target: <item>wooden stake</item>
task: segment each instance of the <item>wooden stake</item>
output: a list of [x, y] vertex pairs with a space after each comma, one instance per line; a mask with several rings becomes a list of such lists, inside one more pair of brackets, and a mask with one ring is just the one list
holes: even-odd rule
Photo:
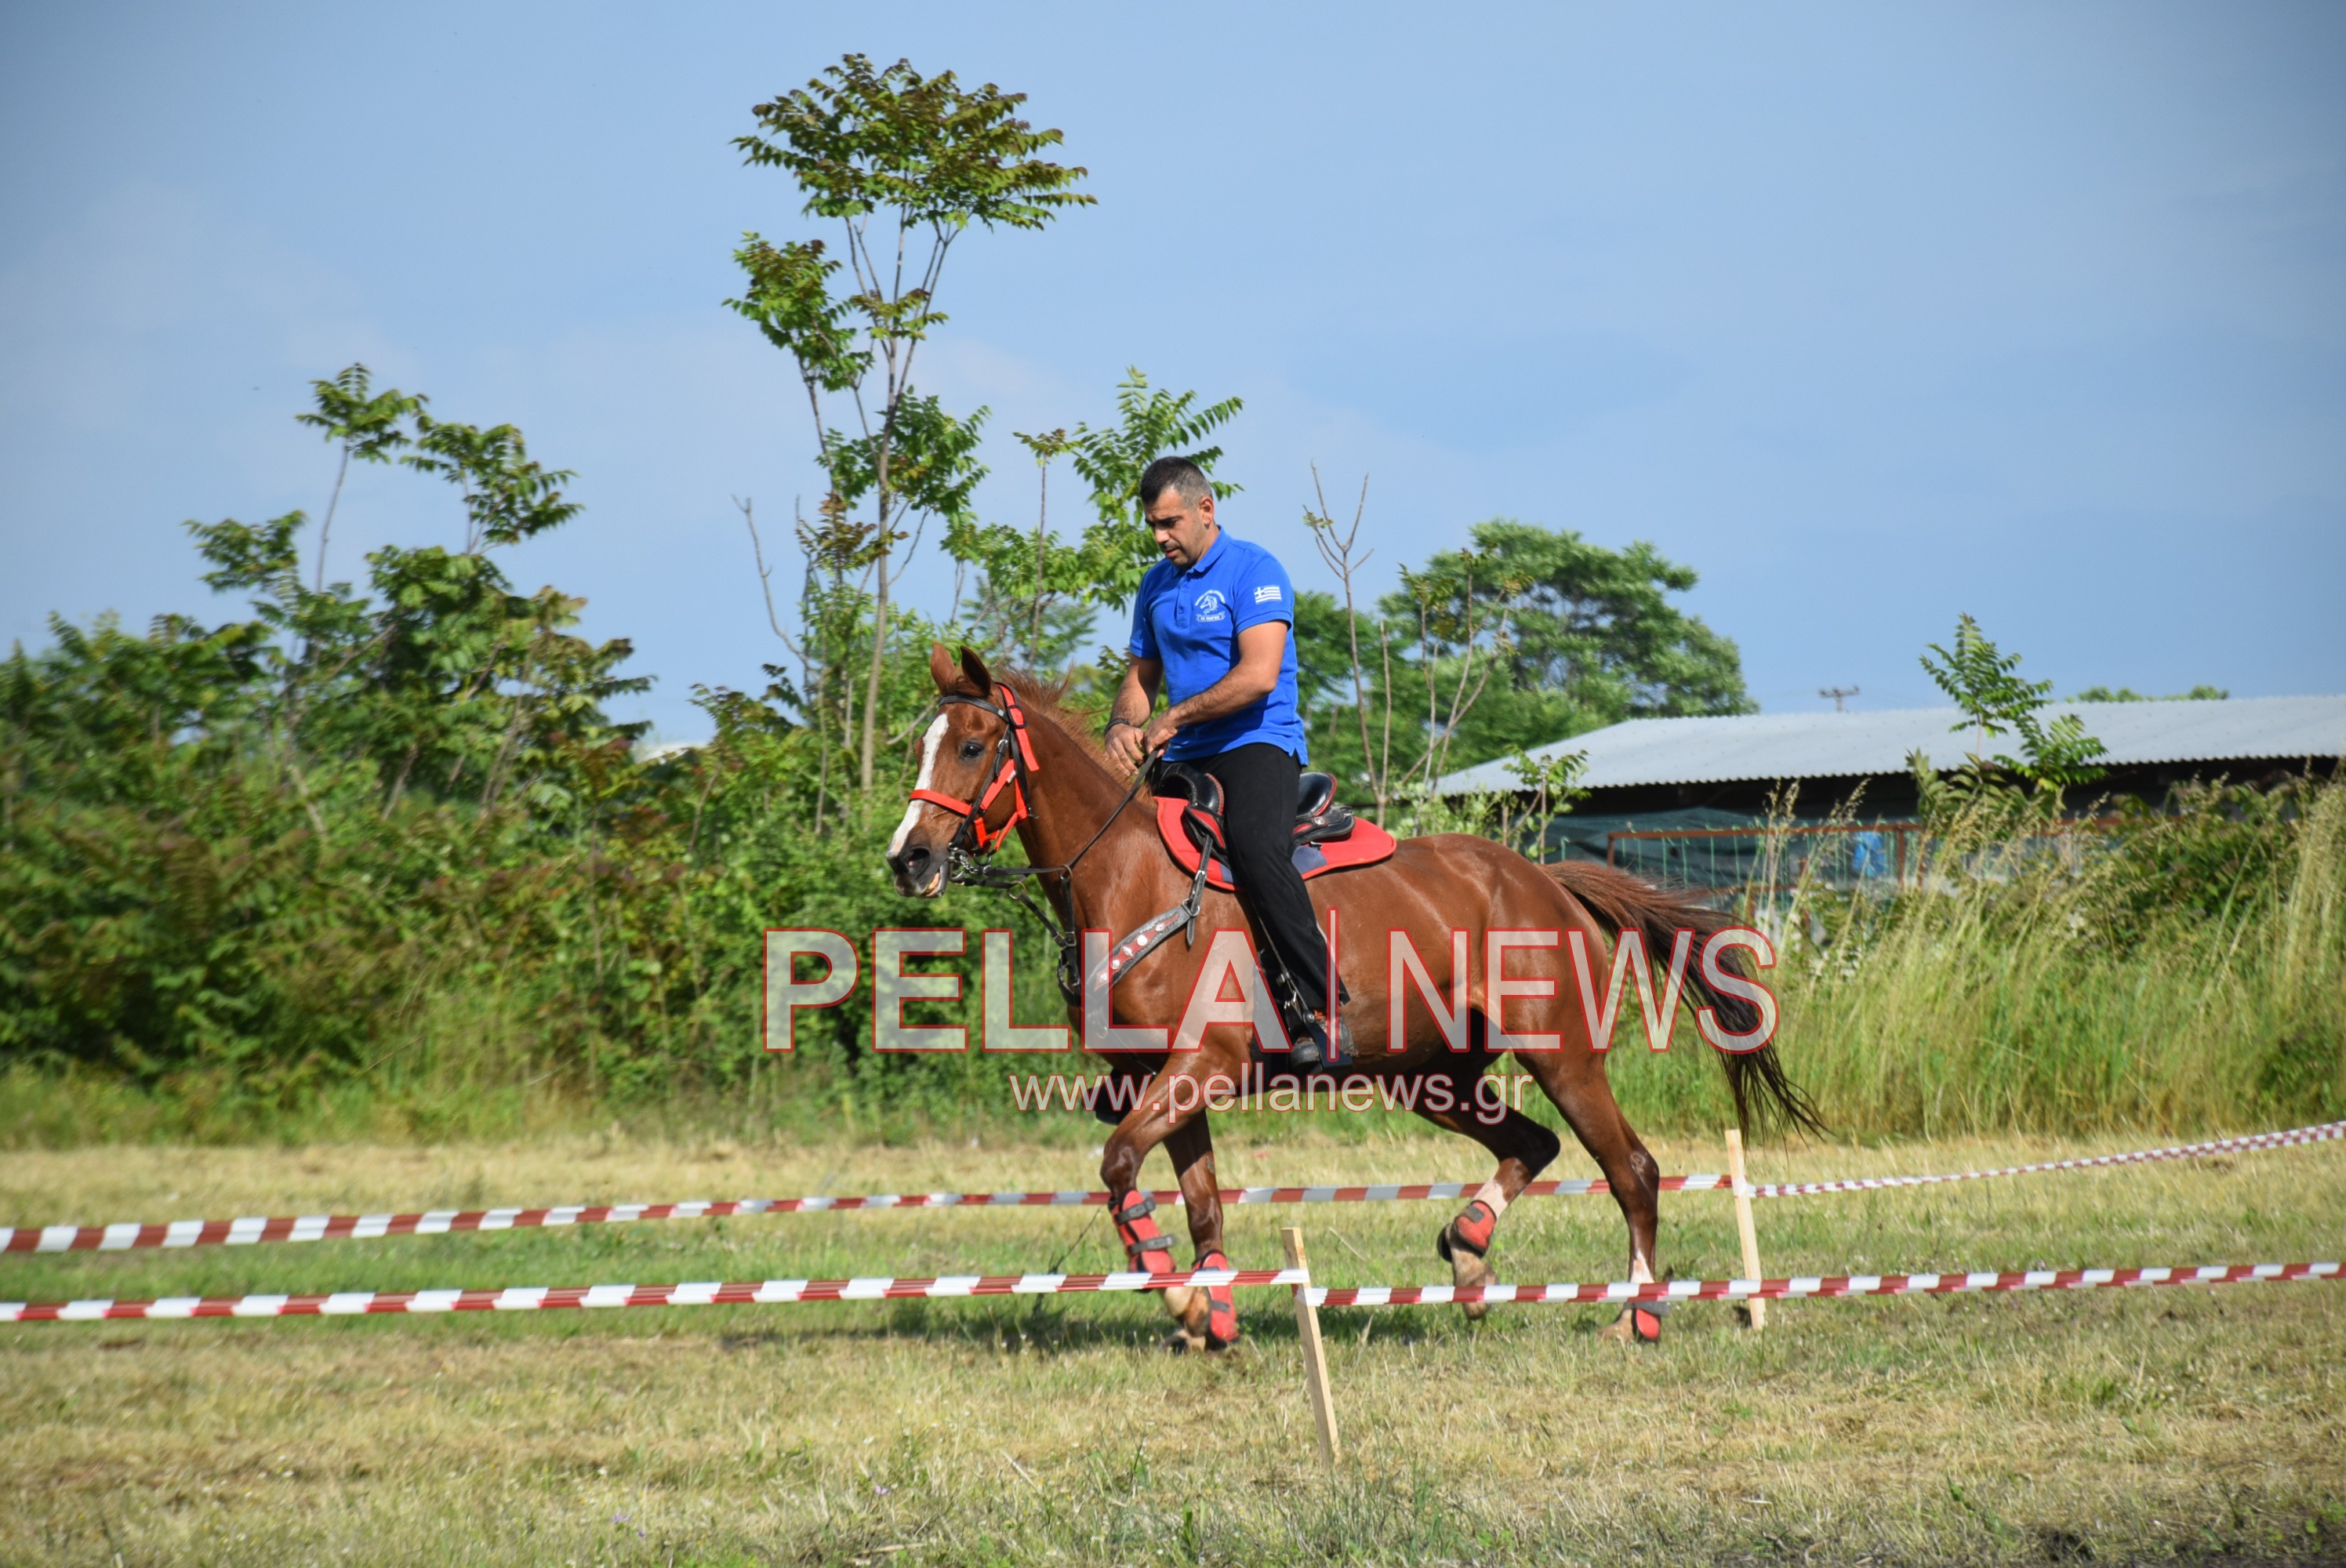
[[[1745, 1277], [1757, 1280], [1762, 1278], [1751, 1203], [1752, 1188], [1746, 1176], [1744, 1152], [1739, 1130], [1730, 1129], [1724, 1134], [1729, 1152], [1733, 1195]], [[1755, 1332], [1765, 1329], [1767, 1301], [1755, 1296], [1745, 1303], [1749, 1316], [1749, 1326]]]
[[[1311, 1404], [1317, 1425], [1323, 1463], [1332, 1469], [1341, 1451], [1316, 1305], [1311, 1301], [1308, 1287], [1294, 1288], [1294, 1304]], [[1309, 1270], [1301, 1231], [1297, 1227], [1283, 1227], [1281, 1231], [1288, 1268]]]

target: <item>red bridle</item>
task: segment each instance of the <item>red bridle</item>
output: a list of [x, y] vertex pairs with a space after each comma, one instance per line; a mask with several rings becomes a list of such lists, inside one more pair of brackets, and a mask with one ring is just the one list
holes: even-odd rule
[[[982, 795], [974, 803], [929, 789], [914, 789], [908, 799], [935, 806], [965, 820], [978, 855], [989, 855], [1022, 822], [1033, 817], [1026, 787], [1026, 775], [1039, 770], [1027, 733], [1026, 723], [1013, 689], [997, 682], [994, 688], [1001, 698], [999, 706], [973, 696], [948, 694], [938, 700], [940, 708], [950, 704], [972, 706], [1003, 719], [1005, 728], [994, 748], [1001, 764]], [[989, 829], [985, 818], [1005, 788], [1012, 791], [1014, 807], [1000, 829]]]
[[[996, 769], [982, 795], [974, 803], [924, 787], [909, 792], [912, 801], [932, 805], [960, 818], [974, 842], [974, 855], [963, 849], [959, 832], [947, 852], [947, 879], [957, 884], [987, 887], [1005, 891], [1036, 918], [1058, 948], [1056, 973], [1061, 991], [1073, 1003], [1079, 995], [1078, 940], [1064, 901], [1069, 896], [1076, 864], [1103, 839], [1148, 781], [1148, 769], [1136, 769], [1121, 799], [1078, 850], [1062, 864], [1001, 867], [986, 860], [1020, 823], [1034, 819], [1028, 775], [1040, 771], [1019, 702], [1011, 688], [995, 682], [999, 706], [974, 696], [952, 692], [938, 698], [939, 710], [949, 705], [971, 706], [1002, 719], [1005, 728], [995, 744]], [[1048, 877], [1059, 879], [1059, 919], [1035, 901], [1019, 885], [1025, 879]], [[1005, 788], [1013, 792], [1012, 809], [1000, 829], [988, 829], [985, 817]], [[1192, 904], [1206, 884], [1202, 869], [1192, 889]]]

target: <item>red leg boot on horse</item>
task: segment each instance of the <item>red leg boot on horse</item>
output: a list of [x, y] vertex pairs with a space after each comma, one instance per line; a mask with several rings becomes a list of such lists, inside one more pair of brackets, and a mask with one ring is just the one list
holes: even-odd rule
[[[1460, 1059], [1450, 1073], [1449, 1109], [1438, 1112], [1421, 1102], [1419, 1114], [1433, 1124], [1479, 1141], [1499, 1160], [1498, 1169], [1468, 1203], [1436, 1236], [1436, 1256], [1452, 1267], [1454, 1284], [1462, 1288], [1495, 1283], [1498, 1277], [1488, 1262], [1500, 1218], [1514, 1200], [1556, 1156], [1562, 1147], [1555, 1134], [1506, 1104], [1501, 1080], [1484, 1075], [1492, 1058], [1479, 1039], [1474, 1053]], [[1475, 1300], [1460, 1303], [1462, 1313], [1472, 1321], [1487, 1316], [1491, 1303]]]
[[1134, 1189], [1111, 1201], [1111, 1212], [1116, 1229], [1133, 1270], [1155, 1275], [1173, 1273], [1173, 1242], [1154, 1219], [1155, 1201], [1148, 1193]]
[[[1487, 1261], [1504, 1200], [1494, 1192], [1473, 1200], [1438, 1233], [1435, 1250], [1440, 1259], [1453, 1267], [1454, 1283], [1462, 1288], [1479, 1287], [1494, 1282], [1495, 1275]], [[1478, 1319], [1488, 1312], [1488, 1302], [1473, 1301], [1462, 1304], [1468, 1319]]]

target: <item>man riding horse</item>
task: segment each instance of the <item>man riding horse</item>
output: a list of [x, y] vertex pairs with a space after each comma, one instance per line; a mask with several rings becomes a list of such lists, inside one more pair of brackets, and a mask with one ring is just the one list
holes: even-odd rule
[[[1127, 667], [1108, 725], [1106, 748], [1127, 778], [1153, 755], [1190, 765], [1220, 783], [1229, 866], [1276, 962], [1274, 978], [1297, 1065], [1335, 1067], [1352, 1061], [1352, 1041], [1336, 1003], [1349, 999], [1331, 972], [1327, 943], [1291, 856], [1299, 781], [1309, 750], [1299, 710], [1292, 584], [1286, 570], [1267, 549], [1222, 530], [1210, 482], [1195, 462], [1173, 455], [1150, 463], [1138, 485], [1145, 515], [1164, 558], [1144, 575], [1135, 605]], [[1167, 711], [1150, 718], [1161, 685], [1169, 688]]]
[[[1099, 1172], [1117, 1234], [1134, 1267], [1170, 1274], [1174, 1249], [1138, 1177], [1158, 1147], [1172, 1158], [1198, 1268], [1228, 1268], [1209, 1119], [1255, 1064], [1254, 1050], [1300, 1045], [1324, 1068], [1350, 1053], [1331, 997], [1363, 1028], [1383, 1020], [1383, 1046], [1340, 1071], [1440, 1089], [1407, 1101], [1421, 1118], [1481, 1143], [1496, 1161], [1490, 1177], [1435, 1238], [1458, 1286], [1485, 1285], [1501, 1217], [1561, 1151], [1557, 1134], [1501, 1098], [1484, 1115], [1477, 1095], [1487, 1069], [1505, 1056], [1529, 1075], [1602, 1172], [1627, 1226], [1631, 1281], [1654, 1279], [1661, 1170], [1614, 1100], [1596, 1022], [1568, 999], [1556, 966], [1577, 950], [1606, 973], [1616, 940], [1680, 958], [1734, 925], [1734, 917], [1587, 860], [1538, 864], [1494, 840], [1454, 833], [1350, 846], [1322, 837], [1333, 807], [1298, 801], [1303, 737], [1296, 717], [1291, 585], [1267, 553], [1219, 530], [1209, 485], [1193, 463], [1155, 463], [1142, 480], [1145, 509], [1166, 557], [1143, 581], [1126, 677], [1103, 751], [1047, 685], [999, 679], [973, 650], [931, 649], [937, 712], [920, 741], [917, 779], [886, 858], [901, 893], [936, 898], [951, 884], [1010, 889], [1053, 937], [1070, 1025], [1140, 1086], [1103, 1145]], [[1784, 1076], [1750, 965], [1733, 953], [1673, 972], [1663, 1006], [1693, 1005], [1725, 1070], [1740, 1125], [1766, 1114], [1799, 1128], [1819, 1126], [1808, 1099]], [[1227, 1347], [1239, 1333], [1231, 1288], [1215, 1285], [1166, 1290], [1185, 1345]], [[1283, 1031], [1231, 950], [1258, 925], [1302, 1028]], [[1659, 1303], [1633, 1303], [1610, 1332], [1647, 1341], [1660, 1335]], [[1188, 832], [1192, 814], [1207, 817], [1229, 873]], [[1332, 972], [1338, 935], [1358, 993], [1347, 997]], [[1316, 891], [1302, 887], [1290, 854], [1312, 850]], [[1138, 769], [1161, 748], [1152, 800], [1143, 803]], [[1001, 867], [993, 854], [1015, 835], [1025, 863]], [[1232, 977], [1248, 995], [1228, 1017], [1221, 985]], [[1160, 685], [1174, 699], [1165, 715], [1149, 718]]]

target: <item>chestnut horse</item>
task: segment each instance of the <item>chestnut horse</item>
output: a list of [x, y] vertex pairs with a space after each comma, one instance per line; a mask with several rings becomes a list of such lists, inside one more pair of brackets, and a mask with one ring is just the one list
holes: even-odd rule
[[[1508, 995], [1504, 1033], [1492, 1040], [1496, 1013], [1473, 949], [1482, 932], [1509, 928], [1582, 933], [1596, 963], [1608, 962], [1613, 934], [1637, 929], [1653, 954], [1667, 955], [1678, 929], [1706, 936], [1731, 921], [1594, 862], [1540, 863], [1481, 837], [1452, 834], [1402, 840], [1386, 861], [1320, 876], [1306, 885], [1322, 928], [1337, 911], [1339, 966], [1351, 992], [1343, 1014], [1362, 1048], [1342, 1076], [1447, 1078], [1448, 1095], [1418, 1095], [1416, 1114], [1482, 1144], [1499, 1162], [1491, 1179], [1436, 1240], [1461, 1286], [1494, 1279], [1486, 1260], [1503, 1211], [1561, 1151], [1556, 1135], [1516, 1109], [1475, 1099], [1476, 1084], [1496, 1055], [1513, 1052], [1600, 1167], [1628, 1226], [1631, 1278], [1654, 1278], [1660, 1168], [1619, 1111], [1606, 1077], [1606, 1052], [1593, 1049], [1574, 983], [1557, 981], [1545, 998]], [[1184, 898], [1191, 883], [1161, 843], [1150, 796], [1118, 780], [1085, 728], [1057, 707], [1054, 688], [1019, 678], [1000, 684], [966, 647], [956, 663], [940, 644], [932, 650], [939, 710], [920, 742], [919, 782], [886, 857], [901, 892], [933, 898], [953, 880], [981, 880], [985, 855], [1014, 829], [1064, 932], [1131, 932]], [[1147, 1084], [1107, 1140], [1100, 1171], [1118, 1231], [1137, 1266], [1168, 1272], [1171, 1249], [1137, 1185], [1146, 1156], [1161, 1142], [1174, 1162], [1200, 1268], [1228, 1268], [1207, 1100], [1228, 1097], [1254, 1057], [1248, 1027], [1207, 1027], [1197, 1047], [1115, 1057], [1114, 1072], [1146, 1075]], [[1118, 976], [1111, 993], [1114, 1023], [1168, 1028], [1180, 1019], [1213, 942], [1167, 942]], [[1453, 997], [1454, 932], [1467, 933], [1468, 1050], [1455, 1050], [1421, 996], [1404, 1010], [1405, 1034], [1388, 1043], [1388, 932], [1413, 941], [1435, 996]], [[1767, 1044], [1742, 1054], [1721, 1053], [1740, 1124], [1760, 1116], [1814, 1127], [1814, 1113]], [[1187, 1343], [1221, 1348], [1238, 1336], [1229, 1289], [1167, 1291]], [[1753, 1032], [1758, 1012], [1747, 999], [1714, 992], [1689, 963], [1686, 988], [1731, 1034]], [[1236, 897], [1208, 890], [1198, 932], [1256, 931]], [[1626, 1312], [1610, 1332], [1650, 1340], [1660, 1321], [1648, 1308]], [[1562, 1048], [1522, 1049], [1512, 1042], [1537, 1034], [1559, 1036]], [[1070, 998], [1070, 1021], [1081, 1029], [1080, 1003]]]

